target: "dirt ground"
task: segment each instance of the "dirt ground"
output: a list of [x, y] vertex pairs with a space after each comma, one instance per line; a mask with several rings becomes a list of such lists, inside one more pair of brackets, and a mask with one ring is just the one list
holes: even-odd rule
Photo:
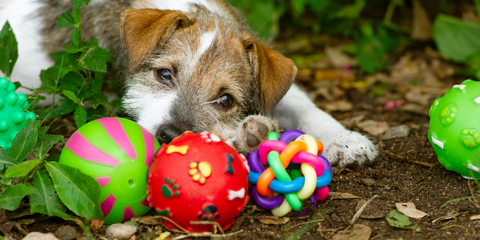
[[[299, 71], [297, 82], [305, 88], [318, 106], [326, 110], [347, 127], [367, 135], [374, 143], [380, 151], [380, 157], [371, 164], [333, 169], [333, 178], [329, 187], [331, 192], [344, 194], [330, 196], [325, 200], [318, 203], [314, 210], [305, 216], [297, 217], [292, 213], [283, 218], [272, 217], [271, 213], [260, 208], [250, 201], [243, 215], [237, 218], [237, 223], [226, 231], [227, 239], [342, 239], [342, 234], [345, 239], [477, 239], [480, 234], [480, 220], [469, 220], [474, 215], [480, 214], [480, 208], [468, 200], [453, 202], [442, 208], [442, 204], [453, 199], [472, 196], [469, 187], [469, 181], [458, 174], [442, 167], [428, 141], [427, 136], [429, 122], [428, 109], [435, 98], [439, 97], [454, 84], [461, 82], [464, 78], [452, 75], [452, 69], [459, 67], [449, 63], [427, 46], [418, 51], [401, 53], [396, 57], [389, 59], [389, 67], [387, 71], [371, 76], [354, 69], [334, 67], [332, 56], [326, 56], [310, 64], [299, 64]], [[30, 231], [55, 232], [65, 225], [75, 227], [69, 231], [74, 238], [66, 237], [60, 239], [71, 239], [84, 237], [83, 231], [73, 222], [67, 222], [60, 219], [28, 214], [25, 209], [5, 214], [15, 225], [0, 224], [0, 232], [8, 232], [10, 237], [19, 239]], [[396, 203], [411, 202], [427, 215], [419, 219], [409, 218], [416, 230], [391, 227], [385, 217], [396, 208]], [[138, 224], [138, 232], [130, 239], [167, 239], [185, 235], [173, 232], [168, 236], [167, 229], [161, 225]], [[409, 130], [408, 135], [386, 140], [385, 133], [393, 127], [402, 125]], [[360, 225], [350, 226], [358, 210], [360, 201], [370, 199], [376, 196], [354, 223], [363, 225], [363, 231], [357, 231]], [[96, 239], [105, 239], [105, 225], [95, 232]], [[360, 238], [347, 238], [349, 233], [344, 231], [353, 229]], [[474, 195], [478, 195], [478, 190], [474, 182], [470, 181]], [[67, 132], [73, 132], [67, 120], [62, 128], [70, 128]], [[166, 238], [156, 238], [163, 233]]]

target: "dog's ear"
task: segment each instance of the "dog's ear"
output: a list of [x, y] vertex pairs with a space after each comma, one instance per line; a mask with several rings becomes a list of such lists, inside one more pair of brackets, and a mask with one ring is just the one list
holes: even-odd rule
[[247, 56], [253, 71], [252, 73], [255, 81], [256, 89], [258, 89], [257, 97], [257, 103], [261, 114], [270, 114], [275, 106], [286, 93], [291, 86], [296, 76], [297, 68], [293, 62], [293, 61], [287, 58], [277, 51], [268, 47], [257, 41], [244, 42], [247, 53]]
[[126, 9], [121, 16], [121, 33], [122, 43], [127, 57], [130, 73], [136, 73], [142, 68], [143, 62], [149, 55], [164, 44], [172, 33], [179, 28], [188, 26], [192, 24], [193, 20], [189, 19], [185, 14], [179, 11], [169, 10], [147, 9]]

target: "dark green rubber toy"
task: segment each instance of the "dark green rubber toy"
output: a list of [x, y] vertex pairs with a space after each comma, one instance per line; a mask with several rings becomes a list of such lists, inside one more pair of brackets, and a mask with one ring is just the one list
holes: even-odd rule
[[32, 112], [25, 112], [31, 108], [27, 100], [27, 96], [23, 93], [15, 93], [15, 85], [5, 78], [0, 78], [0, 145], [7, 153], [10, 149], [13, 141], [18, 132], [26, 126], [26, 121], [29, 119], [36, 120], [36, 115]]

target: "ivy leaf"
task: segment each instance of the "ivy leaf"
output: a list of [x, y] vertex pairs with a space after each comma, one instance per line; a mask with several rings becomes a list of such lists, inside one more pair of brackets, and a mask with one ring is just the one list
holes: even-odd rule
[[68, 220], [71, 216], [65, 213], [66, 211], [66, 207], [60, 199], [55, 191], [54, 186], [51, 179], [50, 179], [45, 171], [35, 171], [33, 179], [33, 187], [37, 189], [39, 193], [31, 194], [30, 197], [31, 213], [38, 213], [45, 214], [51, 216], [58, 216]]
[[80, 66], [82, 66], [89, 70], [97, 72], [106, 73], [107, 71], [107, 55], [105, 51], [99, 47], [91, 47], [85, 52], [81, 55], [78, 61], [79, 61]]
[[66, 11], [60, 15], [58, 19], [58, 21], [56, 25], [56, 28], [73, 28], [75, 24], [75, 22], [72, 15], [69, 11]]
[[65, 96], [72, 100], [74, 103], [79, 104], [80, 102], [80, 100], [72, 91], [68, 90], [63, 90], [62, 92], [64, 96]]
[[7, 154], [5, 150], [1, 147], [0, 148], [0, 171], [2, 171], [6, 165], [7, 168], [15, 166], [17, 163], [14, 158]]
[[5, 177], [9, 178], [18, 177], [23, 177], [28, 175], [30, 171], [31, 171], [43, 161], [41, 160], [30, 160], [32, 161], [27, 161], [23, 162], [18, 165], [13, 167], [7, 168]]
[[82, 9], [89, 4], [90, 0], [71, 0], [72, 5], [76, 8], [78, 9]]
[[24, 128], [18, 133], [13, 141], [12, 146], [8, 154], [15, 159], [15, 163], [19, 163], [23, 161], [28, 153], [33, 149], [37, 142], [38, 132], [38, 126], [40, 125], [40, 121], [34, 121], [30, 119], [27, 122], [26, 127]]
[[25, 184], [21, 183], [16, 185], [8, 187], [2, 194], [0, 197], [0, 209], [5, 209], [10, 211], [14, 211], [18, 208], [21, 201], [24, 197], [31, 194], [38, 193], [38, 192], [34, 187], [23, 185]]
[[53, 181], [56, 190], [63, 203], [72, 211], [77, 215], [90, 219], [96, 219], [104, 217], [99, 204], [101, 189], [99, 183], [93, 178], [83, 173], [76, 168], [71, 167], [62, 163], [52, 162], [47, 162], [45, 165]]
[[9, 78], [13, 70], [13, 68], [18, 58], [18, 44], [16, 38], [8, 21], [7, 21], [0, 32], [0, 70], [4, 73], [7, 78]]
[[87, 113], [84, 107], [80, 105], [79, 105], [75, 111], [74, 115], [74, 119], [77, 126], [79, 128], [86, 124], [87, 118]]
[[34, 152], [38, 159], [43, 159], [53, 145], [59, 142], [63, 141], [64, 137], [61, 135], [55, 135], [45, 134], [46, 132], [49, 128], [48, 126], [44, 126], [46, 127], [39, 128], [38, 137], [37, 143], [32, 151]]

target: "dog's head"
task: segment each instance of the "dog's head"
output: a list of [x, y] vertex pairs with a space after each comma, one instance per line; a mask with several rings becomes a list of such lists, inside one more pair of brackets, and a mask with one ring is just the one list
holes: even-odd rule
[[270, 114], [277, 102], [282, 98], [293, 82], [297, 70], [293, 62], [276, 51], [264, 45], [250, 34], [248, 30], [240, 21], [222, 16], [195, 5], [189, 13], [170, 10], [146, 9], [129, 9], [123, 12], [121, 23], [121, 36], [131, 75], [127, 83], [127, 91], [124, 101], [126, 110], [135, 117], [138, 123], [156, 135], [159, 140], [165, 142], [187, 130], [198, 132], [204, 130], [217, 133], [225, 140], [232, 138], [240, 121], [250, 114]]

